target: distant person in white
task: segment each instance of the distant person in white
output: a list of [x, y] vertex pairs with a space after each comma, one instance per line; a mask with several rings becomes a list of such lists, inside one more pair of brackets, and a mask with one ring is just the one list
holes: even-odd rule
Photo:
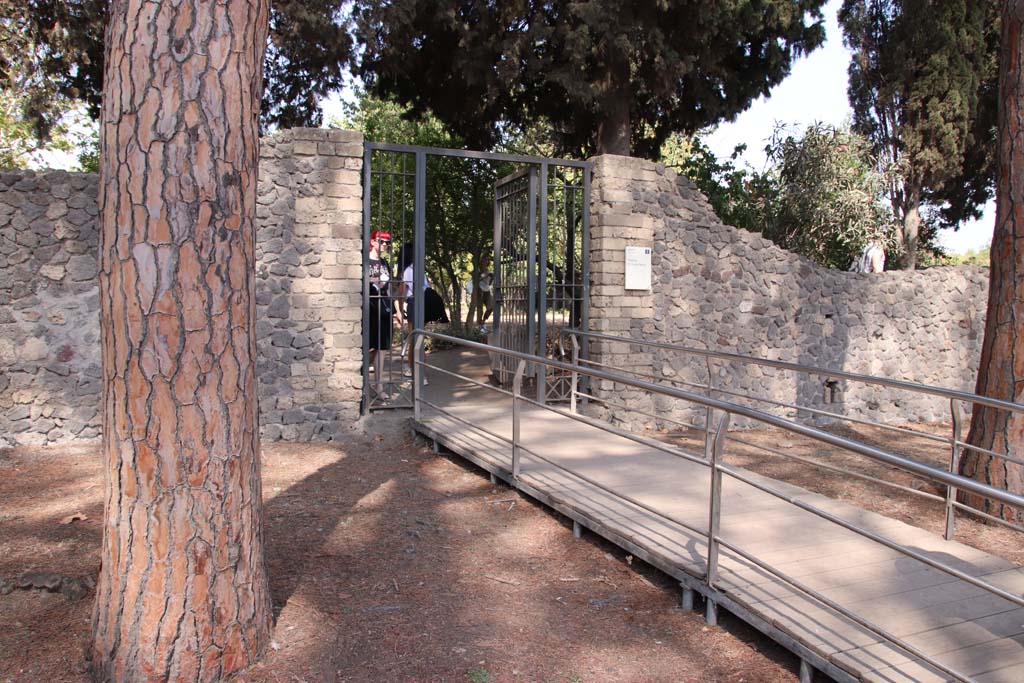
[[884, 271], [885, 261], [885, 254], [884, 250], [879, 242], [874, 240], [866, 244], [861, 254], [854, 262], [851, 268], [852, 271], [860, 273], [876, 273]]
[[[490, 259], [485, 259], [482, 261], [483, 271], [479, 277], [479, 299], [484, 310], [480, 322], [480, 333], [487, 333], [486, 322], [493, 309], [493, 298], [491, 293], [492, 285], [492, 275], [489, 269], [490, 265]], [[467, 281], [466, 288], [466, 293], [471, 304], [474, 287], [472, 277]]]
[[[404, 316], [411, 334], [413, 327], [413, 313], [415, 309], [414, 265], [413, 261], [414, 247], [412, 243], [408, 243], [402, 247], [399, 264], [404, 266], [402, 274], [402, 283], [400, 287], [400, 295], [405, 297]], [[445, 310], [443, 299], [432, 287], [424, 272], [422, 285], [419, 289], [424, 301], [424, 325], [435, 322], [448, 323], [449, 319]], [[407, 358], [404, 371], [408, 376], [412, 376], [414, 349], [408, 338], [406, 346]]]

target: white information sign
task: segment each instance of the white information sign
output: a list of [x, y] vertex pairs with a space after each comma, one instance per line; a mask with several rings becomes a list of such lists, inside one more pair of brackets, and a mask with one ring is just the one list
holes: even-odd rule
[[651, 290], [651, 248], [626, 246], [625, 251], [625, 290]]

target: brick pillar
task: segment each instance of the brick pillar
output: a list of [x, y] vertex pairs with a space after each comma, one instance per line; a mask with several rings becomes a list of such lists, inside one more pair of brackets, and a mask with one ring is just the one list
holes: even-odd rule
[[[619, 336], [640, 338], [653, 332], [654, 299], [652, 291], [625, 290], [625, 248], [629, 246], [653, 248], [656, 219], [641, 210], [641, 184], [658, 180], [660, 176], [656, 164], [643, 160], [624, 156], [604, 155], [592, 159], [593, 167], [591, 210], [590, 268], [591, 277], [590, 330]], [[652, 374], [652, 355], [643, 348], [623, 343], [594, 340], [590, 345], [591, 358], [600, 363], [644, 374]], [[597, 382], [593, 388], [597, 395], [650, 412], [654, 406], [649, 396], [639, 391], [616, 389], [610, 382]], [[649, 420], [641, 416], [614, 410], [602, 411], [598, 405], [598, 409], [607, 416], [634, 426], [648, 425]]]
[[260, 194], [258, 205], [258, 280], [261, 423], [265, 440], [327, 440], [349, 428], [358, 417], [361, 381], [362, 135], [351, 131], [293, 128], [265, 138], [261, 147]]

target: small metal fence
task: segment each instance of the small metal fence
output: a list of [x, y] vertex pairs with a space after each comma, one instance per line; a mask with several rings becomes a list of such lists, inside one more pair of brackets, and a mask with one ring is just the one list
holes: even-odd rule
[[[742, 417], [765, 426], [784, 430], [903, 470], [945, 486], [950, 491], [962, 490], [1024, 511], [1024, 497], [900, 455], [750, 407], [597, 367], [598, 363], [579, 363], [577, 338], [584, 333], [572, 333], [573, 364], [473, 342], [417, 328], [413, 333], [415, 348], [413, 391], [414, 420], [422, 421], [424, 406], [511, 447], [513, 481], [519, 482], [521, 461], [524, 453], [642, 509], [707, 539], [706, 573], [698, 578], [713, 592], [720, 589], [719, 558], [722, 548], [768, 573], [808, 597], [955, 680], [970, 683], [972, 679], [922, 651], [906, 641], [723, 538], [721, 534], [722, 484], [724, 476], [744, 483], [800, 509], [1023, 608], [1024, 598], [822, 509], [779, 489], [746, 471], [723, 462], [723, 455], [732, 419]], [[711, 479], [707, 528], [700, 528], [657, 509], [525, 447], [520, 440], [523, 405], [549, 411], [710, 469]], [[603, 381], [703, 407], [707, 415], [703, 456], [694, 454], [672, 445], [578, 413], [579, 387], [587, 381]], [[425, 373], [427, 369], [512, 398], [512, 439], [508, 438], [458, 416], [424, 397]], [[439, 339], [456, 346], [492, 354], [501, 353], [518, 364], [511, 391], [454, 372], [424, 360], [422, 350], [426, 338]], [[959, 401], [985, 402], [1001, 408], [1024, 411], [1024, 406], [920, 385], [779, 362], [754, 359], [731, 354], [686, 349], [711, 356], [765, 363], [800, 371], [821, 373], [933, 393]], [[537, 364], [570, 377], [573, 389], [569, 408], [543, 403], [522, 393], [527, 364]], [[589, 337], [641, 343], [635, 340], [588, 333]], [[708, 622], [715, 622], [715, 603], [708, 600]], [[967, 446], [955, 435], [951, 441], [955, 448]]]

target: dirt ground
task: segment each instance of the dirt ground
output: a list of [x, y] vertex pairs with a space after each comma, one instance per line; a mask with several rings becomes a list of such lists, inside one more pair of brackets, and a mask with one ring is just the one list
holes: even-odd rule
[[[797, 662], [792, 656], [727, 614], [719, 627], [707, 628], [700, 614], [678, 609], [679, 589], [666, 577], [591, 536], [575, 541], [566, 522], [502, 485], [492, 486], [484, 473], [433, 451], [411, 437], [405, 417], [376, 416], [342, 445], [265, 445], [264, 485], [269, 567], [276, 619], [271, 648], [263, 662], [236, 679], [247, 683], [390, 682], [655, 682], [788, 683], [795, 680]], [[0, 595], [0, 683], [88, 681], [82, 650], [90, 632], [91, 582], [99, 567], [102, 479], [96, 446], [67, 448], [0, 450], [0, 578], [10, 589], [33, 570], [37, 581], [58, 589], [28, 588]]]
[[[590, 535], [575, 541], [567, 522], [454, 457], [440, 456], [410, 434], [407, 417], [376, 414], [343, 444], [265, 445], [264, 484], [269, 566], [276, 618], [271, 649], [263, 662], [236, 679], [248, 683], [317, 683], [323, 681], [658, 682], [787, 683], [796, 679], [796, 659], [769, 640], [724, 613], [720, 627], [706, 628], [701, 615], [678, 609], [679, 590], [670, 579]], [[96, 447], [0, 450], [0, 683], [87, 681], [82, 649], [89, 635], [91, 581], [99, 569], [102, 476]], [[942, 503], [766, 454], [754, 445], [815, 459], [938, 495], [939, 489], [899, 470], [818, 446], [807, 440], [769, 430], [734, 434], [725, 451], [730, 462], [940, 533], [944, 527]], [[1024, 547], [1017, 532], [959, 517], [957, 540], [1024, 564]], [[904, 435], [898, 441], [900, 451], [941, 468], [948, 456], [942, 446]], [[859, 427], [841, 433], [892, 449], [892, 436], [877, 428]], [[24, 582], [26, 571], [43, 588], [5, 590]], [[698, 448], [698, 435], [674, 435], [671, 439]], [[945, 425], [917, 425], [914, 429], [943, 434]]]

